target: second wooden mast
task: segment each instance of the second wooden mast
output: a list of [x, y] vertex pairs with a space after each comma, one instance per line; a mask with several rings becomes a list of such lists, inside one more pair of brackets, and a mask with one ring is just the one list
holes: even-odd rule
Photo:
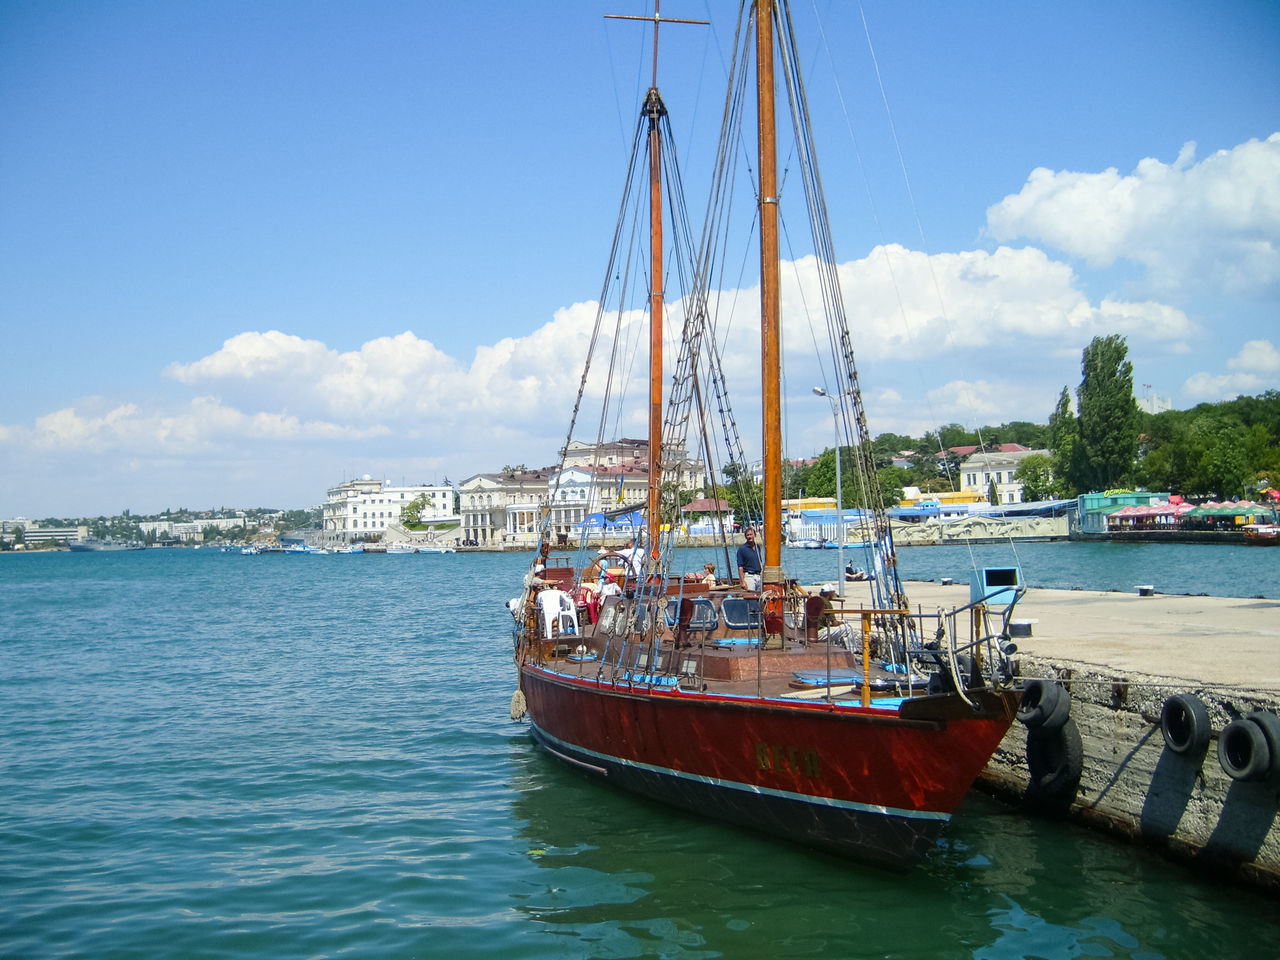
[[[769, 594], [780, 597], [785, 585], [781, 562], [782, 526], [780, 360], [779, 264], [775, 100], [773, 62], [773, 0], [756, 0], [756, 32], [759, 188], [761, 281], [761, 345], [763, 506], [763, 589]], [[779, 607], [776, 619], [781, 620]]]
[[651, 560], [656, 559], [661, 539], [661, 508], [663, 400], [663, 330], [664, 310], [662, 174], [660, 120], [667, 112], [656, 85], [656, 36], [657, 26], [655, 22], [654, 81], [645, 100], [644, 114], [648, 119], [648, 147], [649, 153], [651, 264], [650, 296], [649, 429], [646, 554]]

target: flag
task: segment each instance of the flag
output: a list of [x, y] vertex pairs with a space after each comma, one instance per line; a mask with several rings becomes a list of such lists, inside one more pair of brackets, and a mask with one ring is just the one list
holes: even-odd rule
[[620, 473], [619, 478], [617, 494], [617, 502], [621, 503], [624, 500], [623, 491], [624, 476]]

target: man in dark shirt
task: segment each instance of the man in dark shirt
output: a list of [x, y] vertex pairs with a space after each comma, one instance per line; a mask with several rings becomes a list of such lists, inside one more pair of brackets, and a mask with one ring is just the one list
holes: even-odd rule
[[738, 547], [736, 557], [738, 572], [738, 580], [744, 589], [758, 591], [761, 586], [762, 560], [760, 550], [755, 541], [755, 529], [749, 526], [744, 531], [745, 543]]

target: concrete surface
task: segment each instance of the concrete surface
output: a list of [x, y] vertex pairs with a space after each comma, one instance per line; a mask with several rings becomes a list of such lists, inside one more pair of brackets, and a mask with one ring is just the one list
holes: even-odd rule
[[[1043, 660], [1062, 659], [1096, 667], [1110, 675], [1136, 674], [1183, 679], [1198, 687], [1215, 686], [1280, 694], [1280, 600], [1154, 594], [1140, 597], [1136, 588], [1129, 593], [1030, 588], [1015, 609], [1014, 620], [1033, 620], [1031, 635], [1015, 638], [1019, 653]], [[937, 582], [909, 581], [904, 585], [913, 609], [923, 607], [926, 612], [965, 605], [969, 600], [968, 584], [943, 585]], [[870, 604], [870, 589], [867, 583], [846, 583], [845, 606]]]

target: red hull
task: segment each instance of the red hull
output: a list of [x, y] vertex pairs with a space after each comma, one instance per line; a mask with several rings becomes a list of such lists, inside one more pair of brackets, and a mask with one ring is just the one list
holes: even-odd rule
[[1007, 732], [1017, 707], [1013, 694], [977, 694], [982, 709], [976, 712], [954, 696], [912, 701], [903, 710], [722, 696], [647, 688], [628, 689], [566, 676], [525, 664], [521, 681], [536, 737], [552, 752], [621, 786], [694, 811], [879, 864], [904, 867], [918, 860], [930, 847]]

